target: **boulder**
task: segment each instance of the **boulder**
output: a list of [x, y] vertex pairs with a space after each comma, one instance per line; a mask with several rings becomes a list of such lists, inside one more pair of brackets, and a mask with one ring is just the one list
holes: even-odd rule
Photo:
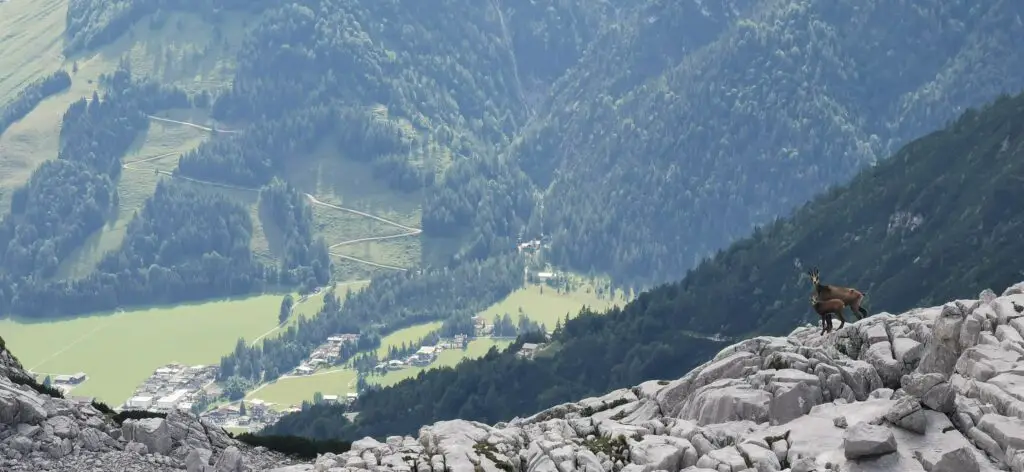
[[910, 396], [904, 396], [898, 400], [894, 406], [885, 414], [885, 419], [897, 426], [907, 430], [922, 434], [926, 433], [927, 423], [927, 418], [922, 409], [921, 403], [916, 397]]
[[848, 427], [844, 435], [843, 442], [844, 454], [847, 459], [857, 459], [883, 455], [896, 452], [897, 444], [895, 437], [889, 427], [882, 425], [873, 425], [862, 422]]

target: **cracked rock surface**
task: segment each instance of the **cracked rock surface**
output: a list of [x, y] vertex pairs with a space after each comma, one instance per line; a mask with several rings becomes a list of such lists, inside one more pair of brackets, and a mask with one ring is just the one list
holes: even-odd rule
[[618, 472], [715, 472], [826, 471], [974, 472], [1002, 470], [1024, 472], [1024, 317], [1017, 318], [1011, 302], [1024, 303], [1024, 284], [1016, 284], [1000, 296], [987, 289], [977, 300], [957, 300], [935, 307], [914, 309], [902, 314], [879, 313], [821, 337], [816, 327], [800, 327], [785, 337], [757, 337], [731, 345], [681, 379], [650, 382], [555, 407], [493, 426], [462, 420], [445, 421], [422, 427], [417, 437], [391, 437], [382, 443], [368, 438], [354, 444], [352, 452], [322, 455], [315, 463], [281, 470], [276, 472], [390, 470], [415, 472], [438, 471]]
[[1013, 308], [1013, 303], [1024, 304], [1024, 282], [998, 296], [988, 289], [975, 300], [960, 300], [898, 314], [879, 313], [821, 337], [817, 327], [802, 326], [785, 337], [757, 337], [733, 344], [680, 379], [650, 381], [491, 426], [466, 420], [443, 421], [420, 428], [418, 435], [356, 440], [348, 453], [320, 455], [314, 462], [302, 463], [233, 441], [222, 430], [189, 414], [174, 413], [165, 420], [130, 420], [117, 428], [91, 407], [42, 396], [3, 377], [23, 371], [10, 354], [0, 350], [0, 470], [241, 472], [245, 471], [306, 472], [408, 471], [649, 472], [808, 472], [812, 471], [901, 472], [1024, 472], [1024, 319]]

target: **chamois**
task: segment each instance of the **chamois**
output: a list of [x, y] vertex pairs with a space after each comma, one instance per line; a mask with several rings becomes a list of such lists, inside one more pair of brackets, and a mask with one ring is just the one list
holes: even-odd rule
[[845, 306], [842, 301], [837, 299], [825, 300], [819, 300], [817, 295], [815, 294], [810, 297], [812, 307], [821, 318], [822, 326], [821, 336], [833, 330], [833, 319], [837, 317], [840, 321], [840, 326], [836, 329], [842, 329], [846, 321], [842, 313]]
[[819, 300], [824, 301], [835, 299], [843, 302], [844, 306], [849, 306], [854, 314], [858, 319], [862, 319], [868, 316], [868, 311], [861, 306], [864, 298], [864, 294], [856, 289], [831, 285], [825, 285], [820, 283], [819, 273], [816, 267], [808, 271], [815, 294]]

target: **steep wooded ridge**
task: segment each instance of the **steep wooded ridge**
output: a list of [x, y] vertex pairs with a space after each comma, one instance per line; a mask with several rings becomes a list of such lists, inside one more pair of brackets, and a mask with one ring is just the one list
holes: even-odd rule
[[544, 193], [543, 212], [533, 226], [553, 235], [552, 252], [557, 261], [585, 270], [593, 268], [625, 281], [664, 282], [680, 278], [695, 262], [776, 216], [785, 215], [830, 185], [846, 181], [862, 168], [891, 154], [906, 142], [953, 119], [968, 107], [992, 100], [999, 92], [1016, 93], [1024, 88], [1022, 43], [1024, 3], [998, 0], [981, 5], [967, 0], [851, 1], [800, 0], [700, 2], [646, 1], [621, 22], [606, 28], [577, 65], [556, 83], [550, 99], [508, 151]]
[[[820, 268], [824, 282], [857, 287], [867, 292], [870, 311], [900, 312], [915, 306], [935, 304], [950, 297], [966, 297], [989, 286], [1007, 286], [1024, 277], [1024, 200], [1015, 197], [1024, 182], [1024, 94], [1001, 98], [979, 110], [969, 110], [947, 128], [911, 142], [893, 156], [860, 173], [850, 184], [834, 188], [805, 205], [790, 218], [782, 219], [737, 242], [689, 272], [683, 280], [647, 291], [623, 308], [600, 315], [585, 312], [564, 324], [553, 336], [551, 354], [532, 361], [517, 359], [513, 348], [449, 369], [433, 370], [389, 388], [367, 392], [354, 407], [361, 413], [354, 424], [345, 421], [335, 407], [315, 408], [284, 419], [271, 431], [353, 439], [366, 435], [411, 434], [421, 423], [458, 418], [491, 422], [504, 421], [572, 399], [638, 383], [646, 379], [680, 377], [720, 344], [694, 333], [716, 333], [727, 338], [755, 333], [781, 334], [804, 322], [817, 321], [807, 304], [811, 285], [804, 271], [813, 265]], [[442, 399], [423, 403], [423, 398]]]

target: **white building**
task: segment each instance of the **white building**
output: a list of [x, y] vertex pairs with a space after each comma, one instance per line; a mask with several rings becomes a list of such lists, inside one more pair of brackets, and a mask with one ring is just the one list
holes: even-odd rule
[[435, 346], [423, 346], [415, 353], [412, 360], [415, 365], [426, 365], [434, 361], [437, 354], [437, 350]]
[[131, 398], [126, 402], [126, 406], [130, 408], [141, 409], [147, 409], [152, 405], [153, 401], [153, 397], [149, 396], [136, 396]]
[[338, 395], [323, 395], [322, 398], [322, 402], [325, 404], [337, 404], [338, 402]]
[[188, 394], [188, 390], [183, 389], [179, 389], [168, 395], [157, 400], [157, 408], [164, 409], [172, 409], [182, 400], [184, 396]]

